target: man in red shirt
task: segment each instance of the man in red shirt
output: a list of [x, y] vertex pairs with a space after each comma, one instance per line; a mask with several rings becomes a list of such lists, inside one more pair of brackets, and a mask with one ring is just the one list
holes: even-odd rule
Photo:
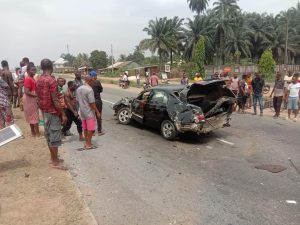
[[157, 77], [156, 73], [153, 73], [150, 78], [150, 85], [153, 87], [158, 86], [158, 81], [159, 83], [158, 79], [159, 81], [158, 75]]
[[53, 63], [48, 59], [43, 59], [41, 62], [41, 69], [44, 71], [40, 78], [37, 82], [36, 87], [36, 92], [38, 99], [38, 103], [39, 107], [43, 114], [45, 130], [45, 135], [51, 155], [51, 157], [53, 168], [64, 170], [68, 169], [61, 163], [58, 157], [58, 148], [61, 144], [61, 125], [66, 123], [67, 119], [63, 110], [60, 105], [58, 97], [58, 85], [56, 80], [54, 76], [52, 76], [53, 68]]

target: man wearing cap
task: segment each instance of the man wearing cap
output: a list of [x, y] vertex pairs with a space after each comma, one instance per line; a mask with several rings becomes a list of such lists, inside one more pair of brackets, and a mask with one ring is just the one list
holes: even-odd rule
[[[97, 72], [94, 70], [93, 69], [90, 73], [90, 75], [93, 79], [94, 81], [91, 87], [92, 87], [94, 94], [96, 106], [98, 110], [100, 113], [102, 115], [102, 107], [103, 105], [101, 97], [101, 93], [103, 92], [103, 88], [101, 83], [98, 79], [97, 81]], [[101, 115], [99, 118], [97, 118], [97, 124], [98, 136], [104, 135], [104, 133], [102, 127], [102, 117]]]

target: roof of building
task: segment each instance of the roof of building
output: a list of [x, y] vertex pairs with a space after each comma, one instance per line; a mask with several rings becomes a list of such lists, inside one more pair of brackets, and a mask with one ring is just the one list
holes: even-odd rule
[[63, 65], [69, 62], [65, 60], [66, 59], [60, 58], [58, 59], [54, 62], [54, 65]]

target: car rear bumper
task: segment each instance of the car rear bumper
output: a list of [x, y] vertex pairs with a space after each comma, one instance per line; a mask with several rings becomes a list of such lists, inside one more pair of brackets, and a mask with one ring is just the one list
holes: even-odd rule
[[199, 134], [205, 134], [210, 132], [224, 127], [224, 124], [226, 124], [228, 119], [228, 113], [224, 113], [217, 116], [214, 116], [206, 119], [205, 122], [197, 124], [195, 123], [189, 124], [175, 123], [175, 125], [177, 129], [178, 132], [183, 133], [187, 132], [191, 132]]

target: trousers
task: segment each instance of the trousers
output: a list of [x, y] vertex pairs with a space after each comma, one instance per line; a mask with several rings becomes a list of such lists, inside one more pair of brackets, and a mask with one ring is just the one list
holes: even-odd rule
[[82, 134], [83, 131], [82, 126], [82, 122], [80, 118], [75, 116], [74, 114], [71, 110], [67, 109], [65, 109], [65, 113], [67, 118], [67, 123], [63, 126], [62, 131], [63, 135], [64, 134], [69, 130], [70, 130], [71, 127], [73, 122], [76, 124], [78, 133], [81, 134]]
[[263, 96], [261, 95], [253, 95], [253, 103], [254, 113], [257, 113], [257, 109], [256, 108], [258, 103], [260, 108], [260, 113], [263, 113], [263, 107], [264, 109], [263, 100]]

